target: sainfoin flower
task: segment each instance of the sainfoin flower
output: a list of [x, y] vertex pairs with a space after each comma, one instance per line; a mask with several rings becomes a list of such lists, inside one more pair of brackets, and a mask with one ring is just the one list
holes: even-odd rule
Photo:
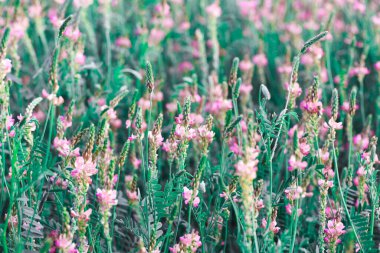
[[326, 235], [326, 236], [324, 240], [329, 243], [336, 244], [340, 243], [342, 241], [338, 238], [342, 235], [346, 233], [344, 224], [340, 221], [336, 219], [332, 219], [334, 220], [329, 220], [327, 224], [327, 228], [324, 231]]
[[76, 246], [72, 241], [72, 240], [65, 235], [63, 234], [61, 234], [55, 241], [54, 243], [56, 248], [57, 248], [61, 251], [59, 252], [68, 253], [76, 253], [79, 251], [74, 247]]
[[99, 187], [96, 192], [96, 196], [99, 203], [101, 207], [102, 211], [106, 211], [110, 209], [113, 206], [117, 205], [118, 201], [116, 198], [117, 192], [116, 194], [116, 190], [99, 189]]
[[91, 176], [95, 175], [97, 172], [96, 166], [94, 162], [87, 160], [86, 162], [82, 156], [80, 156], [76, 158], [74, 171], [73, 169], [71, 172], [71, 176], [79, 182], [83, 182], [89, 184], [91, 184], [92, 181]]
[[188, 234], [183, 235], [185, 236], [180, 237], [180, 243], [176, 244], [172, 247], [169, 248], [170, 252], [173, 253], [193, 252], [196, 252], [198, 248], [202, 246], [202, 241], [201, 243], [200, 237], [197, 232], [193, 230], [192, 233]]
[[289, 165], [288, 170], [291, 171], [296, 170], [294, 169], [299, 169], [303, 170], [307, 167], [307, 163], [306, 161], [298, 160], [297, 159], [295, 155], [292, 155], [289, 160]]
[[55, 137], [53, 143], [53, 147], [58, 151], [59, 155], [63, 157], [72, 156], [79, 156], [79, 148], [77, 148], [72, 150], [71, 147], [70, 141], [65, 138], [61, 139], [60, 139], [57, 137]]
[[[183, 193], [182, 194], [185, 201], [186, 206], [188, 204], [189, 204], [193, 195], [193, 190], [188, 189], [190, 188], [184, 187]], [[195, 197], [193, 201], [193, 205], [194, 207], [198, 207], [198, 206], [200, 202], [200, 201], [199, 197]]]

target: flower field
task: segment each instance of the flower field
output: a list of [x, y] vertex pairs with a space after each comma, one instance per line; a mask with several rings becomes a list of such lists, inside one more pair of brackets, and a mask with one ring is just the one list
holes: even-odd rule
[[380, 253], [380, 177], [379, 173], [380, 99], [380, 1], [348, 0], [190, 0], [0, 0], [0, 252], [34, 253], [136, 252], [140, 253], [243, 252], [262, 253], [351, 252]]

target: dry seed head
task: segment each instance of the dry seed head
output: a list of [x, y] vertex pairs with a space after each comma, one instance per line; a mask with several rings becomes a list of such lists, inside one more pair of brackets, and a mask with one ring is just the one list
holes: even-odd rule
[[237, 80], [237, 75], [239, 63], [239, 58], [235, 57], [233, 60], [232, 66], [230, 72], [229, 80], [228, 83], [230, 87], [234, 87], [235, 84]]
[[147, 60], [146, 65], [145, 77], [146, 79], [146, 85], [150, 94], [153, 91], [154, 87], [154, 77], [152, 67], [150, 62], [148, 61]]
[[71, 140], [71, 145], [74, 146], [81, 140], [83, 136], [87, 134], [89, 132], [89, 128], [84, 128], [86, 129], [83, 129], [74, 136]]
[[9, 37], [10, 32], [9, 28], [6, 28], [3, 35], [0, 46], [0, 59], [3, 59], [4, 58], [6, 54], [7, 44]]
[[356, 102], [357, 90], [356, 86], [354, 86], [351, 91], [350, 95], [349, 106], [350, 106], [349, 108], [349, 112], [352, 117], [355, 113], [356, 109]]
[[238, 98], [240, 94], [240, 90], [241, 82], [242, 82], [241, 78], [239, 78], [233, 88], [233, 95], [235, 99], [239, 99]]
[[318, 76], [314, 76], [313, 83], [310, 90], [310, 95], [309, 93], [311, 101], [317, 101], [318, 99], [319, 80]]
[[126, 141], [124, 145], [120, 154], [120, 156], [118, 160], [118, 166], [119, 168], [123, 167], [123, 166], [128, 155], [130, 145], [130, 141]]
[[89, 132], [89, 139], [84, 152], [83, 155], [84, 160], [87, 161], [91, 159], [92, 161], [92, 151], [94, 146], [95, 138], [95, 126], [92, 124], [91, 124]]
[[136, 119], [136, 126], [139, 132], [140, 135], [141, 132], [143, 119], [142, 118], [142, 111], [141, 107], [139, 107], [137, 108]]
[[152, 134], [155, 135], [160, 134], [162, 126], [163, 121], [163, 117], [162, 113], [160, 113], [157, 119], [154, 124], [152, 131]]
[[184, 106], [183, 114], [184, 118], [184, 123], [186, 127], [189, 125], [190, 121], [191, 105], [191, 100], [189, 95], [186, 99]]
[[127, 88], [125, 87], [123, 87], [123, 89], [122, 87], [118, 93], [115, 98], [110, 101], [110, 106], [111, 108], [115, 108], [118, 104], [128, 93], [129, 92]]
[[337, 89], [336, 88], [333, 90], [331, 103], [332, 113], [332, 117], [335, 121], [336, 120], [338, 116], [339, 104], [339, 97]]

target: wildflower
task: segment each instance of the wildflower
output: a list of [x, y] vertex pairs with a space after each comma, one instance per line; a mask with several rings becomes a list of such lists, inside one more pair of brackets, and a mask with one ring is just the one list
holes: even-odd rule
[[96, 169], [96, 165], [93, 162], [88, 160], [86, 162], [82, 156], [80, 156], [76, 158], [75, 165], [75, 169], [71, 171], [71, 176], [77, 180], [77, 181], [82, 182], [89, 184], [93, 183], [92, 182], [91, 176], [96, 174], [99, 171]]
[[63, 157], [74, 156], [79, 156], [79, 148], [72, 150], [70, 141], [65, 138], [61, 139], [60, 139], [57, 137], [55, 137], [53, 141], [53, 147], [58, 151], [59, 155]]
[[4, 78], [7, 74], [11, 72], [12, 66], [11, 60], [10, 60], [6, 58], [1, 60], [0, 61], [0, 80], [4, 79]]
[[76, 42], [79, 38], [81, 36], [81, 32], [80, 32], [78, 27], [68, 26], [63, 33], [63, 35], [74, 42]]
[[256, 65], [260, 67], [264, 67], [267, 66], [268, 62], [267, 58], [266, 58], [265, 54], [261, 53], [256, 55], [252, 58], [252, 62]]
[[96, 192], [96, 196], [100, 205], [101, 209], [103, 212], [107, 212], [111, 207], [117, 205], [118, 201], [116, 198], [116, 190], [112, 190], [100, 189], [98, 188]]
[[127, 37], [121, 37], [117, 38], [115, 42], [116, 46], [126, 48], [130, 48], [131, 46], [131, 42], [129, 38]]
[[[184, 190], [182, 194], [185, 201], [185, 203], [186, 205], [190, 203], [193, 195], [193, 190], [191, 190], [186, 187], [184, 187]], [[193, 201], [193, 205], [194, 207], [198, 207], [198, 205], [200, 202], [200, 201], [199, 197], [195, 197]]]
[[175, 244], [174, 246], [169, 248], [170, 252], [173, 253], [192, 252], [196, 252], [199, 247], [202, 246], [202, 241], [201, 243], [200, 237], [197, 232], [193, 230], [191, 234], [185, 234], [184, 236], [180, 237], [180, 242], [179, 244]]
[[76, 253], [79, 251], [74, 247], [76, 246], [72, 241], [72, 239], [67, 236], [63, 234], [61, 234], [55, 241], [54, 243], [55, 247], [59, 249], [61, 251], [59, 252], [68, 253]]
[[221, 16], [222, 12], [222, 11], [219, 5], [218, 1], [215, 1], [214, 3], [206, 7], [206, 13], [212, 17], [217, 18]]
[[277, 234], [279, 231], [280, 229], [281, 228], [277, 227], [277, 223], [274, 219], [270, 224], [269, 226], [269, 230], [275, 234]]
[[288, 163], [289, 163], [288, 170], [291, 171], [296, 170], [294, 169], [299, 169], [303, 170], [307, 167], [307, 163], [306, 161], [298, 160], [297, 159], [295, 155], [291, 155], [291, 156]]
[[346, 233], [344, 224], [339, 220], [335, 219], [331, 220], [329, 220], [327, 224], [327, 228], [324, 231], [326, 235], [325, 240], [326, 242], [330, 244], [335, 245], [341, 242], [342, 241], [338, 238], [342, 235]]
[[342, 122], [337, 122], [332, 118], [331, 117], [328, 123], [329, 127], [330, 127], [336, 130], [339, 130], [343, 128], [343, 126]]
[[302, 187], [298, 186], [294, 188], [288, 188], [285, 190], [285, 194], [288, 200], [292, 201], [300, 198], [303, 191]]

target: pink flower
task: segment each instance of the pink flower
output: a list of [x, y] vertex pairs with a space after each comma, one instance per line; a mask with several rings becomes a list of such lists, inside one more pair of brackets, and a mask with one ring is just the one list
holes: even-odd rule
[[251, 61], [247, 59], [244, 60], [239, 63], [239, 68], [242, 70], [240, 71], [248, 72], [251, 68], [252, 70], [253, 65]]
[[41, 17], [42, 13], [42, 7], [39, 3], [35, 3], [37, 4], [31, 5], [28, 9], [28, 13], [30, 17], [35, 18]]
[[334, 129], [339, 130], [343, 128], [343, 126], [341, 122], [337, 122], [332, 118], [331, 118], [328, 123], [329, 126]]
[[83, 212], [84, 213], [79, 214], [72, 210], [71, 209], [71, 213], [70, 211], [72, 217], [76, 217], [80, 221], [86, 222], [90, 220], [90, 215], [92, 214], [92, 210], [91, 208], [89, 209], [88, 210]]
[[10, 60], [6, 58], [0, 61], [0, 79], [3, 79], [7, 74], [11, 72], [12, 66], [11, 60]]
[[331, 243], [335, 244], [340, 242], [339, 237], [340, 236], [344, 234], [345, 234], [346, 231], [344, 229], [345, 227], [342, 222], [339, 221], [335, 219], [331, 220], [329, 220], [327, 224], [327, 229], [324, 230], [324, 231], [326, 235], [325, 241]]
[[59, 155], [63, 157], [74, 156], [79, 156], [79, 148], [72, 150], [71, 147], [70, 141], [68, 141], [65, 137], [64, 139], [60, 139], [57, 137], [55, 137], [53, 141], [53, 147], [58, 151]]
[[375, 63], [374, 66], [375, 70], [380, 72], [380, 61], [379, 61]]
[[221, 8], [220, 7], [218, 2], [217, 1], [212, 4], [206, 7], [206, 13], [211, 16], [215, 18], [217, 18], [221, 16], [222, 12]]
[[267, 224], [267, 221], [264, 217], [261, 222], [261, 226], [262, 228], [266, 228]]
[[228, 199], [228, 195], [224, 192], [220, 193], [222, 194], [219, 194], [220, 197], [225, 199], [226, 201]]
[[164, 38], [166, 34], [163, 30], [157, 28], [153, 28], [150, 32], [148, 40], [150, 46], [151, 45], [156, 45], [160, 43]]
[[86, 56], [82, 53], [84, 52], [77, 52], [75, 56], [75, 62], [79, 65], [84, 65], [86, 61]]
[[134, 192], [128, 190], [126, 191], [127, 197], [130, 201], [134, 201], [138, 200], [138, 196], [136, 191], [132, 191]]
[[258, 54], [254, 56], [253, 57], [252, 62], [258, 66], [260, 67], [264, 67], [267, 66], [268, 62], [267, 58], [266, 58], [265, 54], [261, 53], [259, 54]]
[[71, 176], [78, 181], [83, 181], [84, 183], [91, 184], [92, 181], [91, 176], [95, 175], [98, 171], [95, 164], [90, 160], [85, 161], [83, 157], [79, 156], [80, 157], [76, 157], [75, 165], [75, 169], [71, 171]]
[[277, 228], [277, 223], [274, 219], [270, 224], [269, 226], [269, 230], [273, 232], [275, 234], [279, 232], [280, 228], [278, 226]]
[[99, 189], [99, 187], [96, 192], [96, 196], [101, 207], [101, 210], [104, 212], [108, 211], [111, 207], [117, 205], [118, 201], [116, 198], [117, 195], [116, 190]]
[[187, 72], [193, 69], [194, 68], [191, 62], [187, 61], [185, 61], [181, 62], [178, 66], [178, 71], [181, 73]]
[[303, 110], [308, 112], [309, 113], [315, 113], [322, 114], [323, 110], [323, 107], [322, 102], [318, 101], [315, 101], [317, 102], [303, 100], [300, 105], [300, 108]]
[[302, 187], [298, 186], [296, 188], [292, 187], [294, 188], [288, 188], [284, 191], [286, 196], [288, 200], [292, 201], [300, 198], [302, 193], [303, 193], [303, 191]]
[[235, 163], [236, 175], [237, 175], [248, 180], [252, 180], [256, 178], [256, 174], [257, 170], [258, 160], [254, 160], [246, 162], [245, 162], [242, 160], [240, 160], [236, 165]]
[[76, 253], [79, 251], [75, 249], [75, 245], [76, 246], [72, 241], [72, 239], [68, 238], [66, 235], [62, 234], [55, 240], [54, 244], [55, 246], [56, 247], [62, 251], [60, 252], [69, 253]]
[[117, 38], [115, 42], [116, 46], [126, 48], [130, 48], [131, 46], [131, 42], [129, 38], [127, 37], [121, 37]]
[[303, 155], [305, 156], [309, 154], [310, 150], [310, 145], [305, 142], [301, 142], [299, 145], [299, 148], [302, 154]]
[[368, 148], [369, 144], [369, 138], [363, 134], [358, 134], [353, 137], [353, 142], [356, 147], [361, 150], [364, 150]]
[[68, 26], [63, 33], [63, 35], [74, 42], [76, 42], [79, 38], [81, 36], [81, 32], [80, 32], [78, 27], [74, 28], [73, 26]]
[[307, 166], [307, 162], [305, 161], [297, 160], [295, 155], [292, 155], [289, 160], [289, 165], [288, 169], [289, 171], [293, 171], [295, 169], [299, 169], [304, 170]]
[[351, 77], [356, 76], [364, 76], [369, 74], [370, 72], [368, 68], [364, 67], [361, 67], [360, 66], [352, 68], [349, 72], [349, 74]]

